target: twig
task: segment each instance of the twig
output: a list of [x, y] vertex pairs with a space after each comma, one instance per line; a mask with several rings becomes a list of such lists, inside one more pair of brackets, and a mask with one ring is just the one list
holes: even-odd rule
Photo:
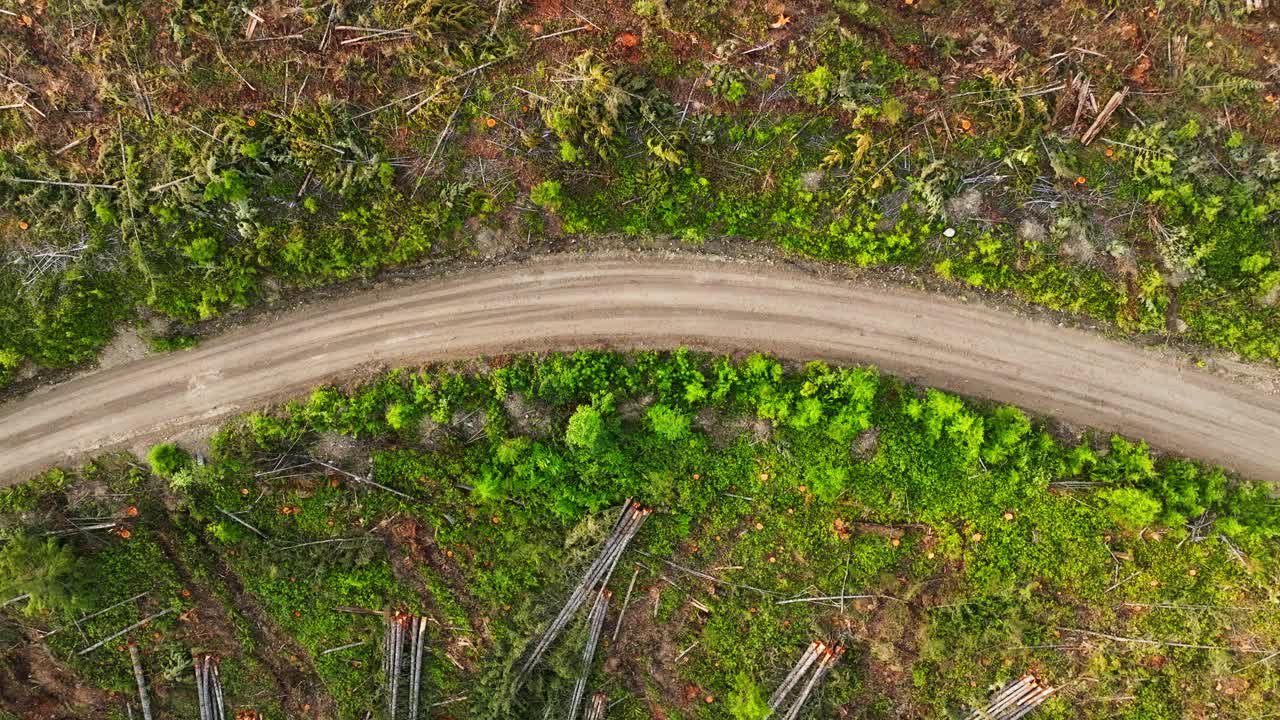
[[620, 611], [616, 622], [615, 629], [611, 637], [611, 644], [616, 642], [619, 633], [630, 601], [636, 580], [638, 576], [639, 568], [636, 567], [625, 594], [624, 601]]
[[247, 528], [264, 539], [270, 539], [266, 535], [256, 528], [232, 513], [220, 507], [215, 506], [217, 510], [225, 515], [229, 518]]
[[365, 640], [361, 640], [355, 642], [338, 646], [321, 651], [320, 655], [325, 655], [365, 645]]
[[863, 599], [885, 599], [905, 604], [906, 601], [892, 596], [880, 594], [866, 594], [862, 595], [842, 595], [796, 598], [776, 601], [776, 604], [783, 605], [797, 603], [806, 603], [829, 602]]
[[118, 189], [116, 185], [59, 181], [43, 180], [26, 178], [8, 177], [4, 177], [3, 181], [20, 183], [85, 188], [93, 188]]
[[78, 651], [77, 655], [84, 655], [127, 633], [144, 626], [152, 621], [175, 611], [175, 608], [170, 607], [141, 620], [84, 649]]
[[244, 85], [251, 91], [256, 92], [256, 88], [250, 83], [230, 61], [220, 47], [216, 47], [216, 53], [218, 56]]
[[1155, 640], [1119, 636], [1083, 629], [1057, 626], [1057, 629], [1064, 632], [1072, 632], [1084, 635], [1120, 642], [1156, 646], [1177, 647], [1190, 649], [1221, 650], [1253, 654], [1266, 654], [1276, 652], [1273, 648], [1256, 649], [1209, 645], [1171, 641]]
[[532, 38], [530, 42], [536, 42], [542, 40], [573, 33], [581, 32], [590, 28], [590, 25], [583, 25], [578, 27], [552, 33], [542, 35]]
[[1276, 657], [1280, 656], [1280, 651], [1276, 651], [1252, 663], [1243, 667], [1235, 673], [1237, 674], [1246, 670], [1259, 664], [1265, 663]]
[[[77, 619], [75, 623], [82, 623], [86, 621], [102, 615], [110, 611], [148, 595], [150, 591], [145, 591], [127, 599], [123, 600], [103, 609]], [[67, 627], [65, 625], [43, 634], [43, 638], [49, 637]]]
[[141, 709], [144, 720], [152, 720], [151, 708], [147, 691], [146, 682], [144, 677], [140, 659], [140, 654], [135, 643], [130, 642], [128, 646], [129, 654], [140, 700]]
[[700, 643], [700, 641], [696, 641], [683, 651], [678, 654], [674, 659], [673, 662], [677, 662], [687, 655], [691, 651], [697, 647]]
[[359, 540], [368, 540], [370, 536], [356, 536], [354, 537], [327, 539], [300, 543], [277, 548], [282, 551], [317, 545], [338, 543]]

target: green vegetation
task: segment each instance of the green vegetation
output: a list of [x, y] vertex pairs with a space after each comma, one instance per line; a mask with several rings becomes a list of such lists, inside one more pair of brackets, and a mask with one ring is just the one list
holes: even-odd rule
[[[588, 686], [615, 701], [609, 717], [762, 718], [762, 701], [814, 637], [849, 648], [805, 717], [950, 717], [985, 699], [990, 689], [1031, 669], [1062, 690], [1036, 713], [1038, 718], [1185, 718], [1218, 707], [1228, 717], [1264, 717], [1278, 702], [1280, 517], [1269, 489], [1122, 438], [1057, 438], [1015, 408], [981, 406], [880, 376], [873, 368], [786, 367], [759, 354], [739, 361], [682, 352], [516, 356], [455, 368], [398, 371], [356, 389], [320, 388], [304, 399], [230, 422], [215, 438], [204, 465], [166, 444], [152, 450], [157, 479], [126, 455], [106, 457], [74, 471], [55, 471], [0, 494], [0, 589], [41, 599], [15, 602], [0, 613], [9, 656], [29, 663], [40, 641], [88, 685], [120, 694], [76, 695], [75, 718], [119, 714], [133, 683], [123, 643], [137, 642], [164, 716], [195, 714], [191, 651], [221, 654], [228, 703], [268, 717], [360, 718], [383, 711], [379, 612], [394, 607], [430, 618], [423, 696], [435, 718], [538, 718], [561, 713], [574, 681], [584, 629], [581, 616], [519, 693], [511, 691], [510, 674], [537, 630], [553, 616], [628, 496], [656, 509], [615, 574], [603, 645]], [[168, 611], [150, 624], [82, 656], [78, 651], [143, 618]], [[0, 695], [0, 708], [22, 716], [39, 695]], [[615, 642], [611, 637], [634, 573], [633, 593]], [[106, 519], [111, 528], [86, 530], [86, 518]], [[35, 628], [65, 628], [41, 641]]]
[[[759, 244], [832, 262], [897, 268], [1098, 320], [1122, 332], [1160, 334], [1259, 358], [1280, 360], [1280, 115], [1277, 35], [1251, 4], [1181, 0], [1145, 6], [1063, 0], [1032, 6], [1006, 2], [847, 0], [802, 7], [644, 1], [562, 11], [544, 5], [468, 0], [321, 5], [294, 1], [253, 11], [202, 0], [137, 3], [21, 3], [0, 22], [8, 97], [0, 108], [0, 386], [27, 368], [61, 367], [92, 360], [123, 321], [142, 320], [155, 350], [188, 348], [214, 317], [316, 285], [373, 276], [383, 268], [502, 253], [516, 246], [558, 247], [563, 236], [669, 236], [695, 245], [711, 237]], [[1120, 107], [1090, 132], [1116, 92]]]

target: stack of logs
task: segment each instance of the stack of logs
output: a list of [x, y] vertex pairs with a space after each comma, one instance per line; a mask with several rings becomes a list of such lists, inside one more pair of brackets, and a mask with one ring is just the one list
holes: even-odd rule
[[591, 564], [557, 616], [543, 633], [527, 657], [519, 672], [517, 682], [521, 682], [541, 659], [554, 642], [569, 624], [587, 599], [598, 589], [603, 591], [624, 551], [652, 511], [628, 500], [596, 560]]
[[[589, 598], [595, 597], [587, 619], [587, 638], [582, 653], [579, 674], [574, 687], [567, 715], [568, 720], [577, 720], [581, 711], [588, 681], [598, 646], [611, 594], [606, 588], [617, 565], [628, 546], [652, 511], [628, 500], [605, 541], [597, 558], [592, 562], [558, 614], [538, 639], [522, 665], [515, 681], [518, 687], [568, 626]], [[607, 698], [602, 694], [593, 695], [587, 707], [583, 720], [603, 720]]]
[[222, 686], [220, 681], [219, 666], [219, 659], [216, 655], [207, 654], [202, 656], [192, 656], [196, 679], [200, 720], [226, 720]]
[[595, 654], [604, 622], [610, 593], [602, 587], [599, 592], [588, 616], [588, 635], [582, 654], [579, 675], [576, 681], [568, 713], [568, 720], [577, 720], [578, 713], [586, 690], [586, 686], [593, 664]]
[[[794, 720], [799, 715], [813, 691], [819, 687], [844, 652], [844, 648], [838, 645], [830, 646], [822, 641], [814, 640], [769, 699], [770, 716], [777, 713], [786, 705], [787, 709], [782, 716], [783, 720]], [[798, 686], [799, 690], [787, 706], [788, 699]]]
[[[402, 708], [407, 720], [417, 720], [420, 704], [420, 691], [422, 675], [422, 662], [425, 645], [424, 641], [427, 623], [424, 618], [397, 611], [385, 612], [386, 624], [384, 638], [384, 662], [383, 667], [387, 692], [387, 711], [389, 720], [395, 720]], [[402, 694], [407, 702], [400, 703]]]
[[994, 695], [985, 709], [980, 710], [976, 709], [968, 716], [967, 720], [1018, 720], [1028, 714], [1049, 697], [1056, 692], [1057, 688], [1051, 687], [1041, 681], [1034, 675], [1029, 673], [1021, 678], [1008, 684]]
[[591, 699], [590, 703], [584, 716], [584, 720], [604, 720], [606, 711], [608, 698], [604, 693], [595, 693]]

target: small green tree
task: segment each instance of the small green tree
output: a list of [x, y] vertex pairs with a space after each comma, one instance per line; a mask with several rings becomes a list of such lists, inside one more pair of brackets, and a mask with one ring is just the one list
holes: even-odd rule
[[739, 673], [734, 680], [734, 688], [728, 697], [728, 709], [731, 716], [736, 720], [764, 720], [770, 716], [771, 712], [764, 698], [760, 687], [745, 673]]
[[553, 180], [546, 180], [532, 188], [530, 195], [530, 200], [539, 206], [553, 212], [560, 209], [562, 202], [562, 187], [560, 182]]
[[597, 451], [603, 446], [606, 435], [605, 421], [601, 410], [593, 405], [580, 405], [570, 418], [566, 431], [565, 437], [566, 443], [572, 447], [589, 451]]
[[148, 452], [147, 459], [153, 473], [166, 479], [172, 479], [175, 475], [191, 466], [192, 460], [188, 453], [173, 443], [162, 443], [154, 446]]
[[654, 404], [647, 412], [647, 417], [654, 433], [666, 440], [671, 441], [679, 440], [689, 435], [691, 420], [689, 416], [663, 404]]
[[75, 555], [73, 548], [54, 538], [43, 538], [30, 534], [20, 534], [7, 539], [0, 548], [0, 597], [4, 600], [23, 595], [28, 596], [25, 612], [30, 615], [46, 611], [68, 614], [82, 610], [84, 606], [83, 591], [85, 587], [83, 562]]
[[1097, 497], [1104, 502], [1102, 511], [1105, 516], [1117, 525], [1123, 528], [1134, 530], [1151, 525], [1161, 513], [1163, 509], [1163, 504], [1145, 491], [1135, 488], [1126, 487], [1108, 489], [1098, 492]]

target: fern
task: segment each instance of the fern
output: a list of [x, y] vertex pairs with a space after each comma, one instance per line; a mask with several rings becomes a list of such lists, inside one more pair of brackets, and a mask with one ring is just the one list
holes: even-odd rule
[[930, 219], [942, 216], [945, 199], [943, 192], [944, 187], [951, 178], [951, 172], [943, 160], [935, 160], [924, 167], [911, 181], [912, 190], [923, 205]]

